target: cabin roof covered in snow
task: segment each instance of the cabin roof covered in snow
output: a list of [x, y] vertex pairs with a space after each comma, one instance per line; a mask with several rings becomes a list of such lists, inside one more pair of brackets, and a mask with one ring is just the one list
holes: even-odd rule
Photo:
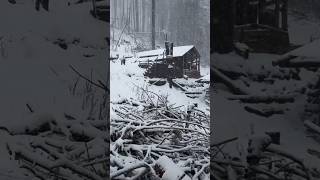
[[301, 47], [287, 53], [286, 55], [296, 56], [310, 58], [315, 58], [320, 60], [320, 40], [317, 40], [309, 44], [307, 44]]
[[[186, 46], [181, 46], [173, 47], [173, 57], [177, 57], [182, 56], [185, 54], [195, 46], [191, 45], [188, 45]], [[163, 54], [165, 50], [166, 49], [161, 48], [161, 49], [152, 50], [148, 51], [144, 51], [137, 53], [138, 58], [139, 57], [154, 56], [158, 56], [163, 55]]]

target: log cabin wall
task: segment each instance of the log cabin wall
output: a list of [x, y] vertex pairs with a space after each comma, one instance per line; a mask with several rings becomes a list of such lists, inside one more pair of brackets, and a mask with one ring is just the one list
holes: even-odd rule
[[186, 53], [183, 57], [183, 67], [184, 65], [183, 74], [185, 75], [192, 78], [199, 78], [200, 76], [200, 55], [198, 51], [194, 48], [191, 49], [191, 50]]
[[159, 59], [149, 67], [145, 74], [147, 76], [153, 78], [167, 78], [168, 74], [171, 74], [168, 69], [168, 64], [169, 64], [173, 65], [173, 69], [174, 73], [172, 74], [173, 78], [181, 78], [185, 75], [191, 78], [199, 78], [200, 76], [200, 55], [196, 48], [194, 47], [191, 49], [186, 53], [182, 56], [173, 57], [169, 57], [161, 59]]
[[234, 38], [234, 42], [239, 42], [247, 44], [254, 52], [270, 53], [281, 54], [285, 53], [287, 49], [290, 49], [288, 29], [287, 12], [288, 4], [288, 0], [236, 0], [235, 6], [235, 10], [236, 18], [235, 16]]
[[235, 3], [235, 25], [253, 24], [257, 24], [268, 25], [276, 28], [280, 28], [284, 30], [287, 30], [288, 16], [287, 18], [288, 8], [288, 0], [236, 0]]

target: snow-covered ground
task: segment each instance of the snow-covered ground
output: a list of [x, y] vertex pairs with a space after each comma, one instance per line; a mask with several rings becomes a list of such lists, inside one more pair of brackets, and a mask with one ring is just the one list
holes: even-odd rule
[[[281, 136], [280, 145], [271, 145], [283, 149], [287, 152], [302, 160], [309, 168], [320, 168], [320, 157], [309, 152], [320, 150], [320, 144], [315, 139], [311, 137], [304, 125], [303, 112], [307, 103], [305, 90], [309, 88], [308, 84], [314, 84], [318, 78], [318, 73], [304, 68], [297, 69], [293, 68], [280, 68], [271, 64], [282, 56], [277, 55], [251, 53], [249, 59], [246, 60], [234, 53], [224, 55], [212, 54], [211, 65], [221, 70], [225, 70], [225, 73], [236, 72], [242, 74], [229, 75], [229, 77], [235, 76], [233, 82], [237, 85], [245, 90], [250, 96], [261, 96], [265, 97], [274, 95], [285, 96], [294, 96], [295, 100], [293, 103], [273, 103], [269, 104], [259, 103], [254, 103], [250, 106], [259, 109], [266, 107], [283, 110], [283, 114], [274, 114], [269, 117], [263, 117], [259, 115], [251, 113], [244, 109], [249, 104], [229, 99], [234, 96], [226, 86], [220, 83], [215, 83], [212, 91], [211, 98], [213, 117], [211, 124], [211, 142], [217, 142], [236, 137], [240, 138], [235, 142], [227, 144], [224, 148], [224, 151], [238, 157], [240, 152], [247, 149], [249, 139], [257, 135], [262, 135], [266, 132], [280, 132]], [[319, 34], [319, 23], [290, 16], [289, 25], [290, 42], [294, 44], [303, 45], [310, 43], [310, 37], [317, 38]], [[318, 42], [314, 42], [313, 44], [292, 52], [304, 58], [318, 56], [317, 47], [319, 50]], [[299, 78], [293, 76], [293, 74], [299, 74]]]
[[120, 61], [111, 62], [110, 67], [110, 76], [111, 90], [110, 101], [117, 101], [124, 98], [136, 98], [138, 92], [140, 87], [146, 88], [151, 91], [161, 95], [168, 95], [168, 100], [169, 98], [170, 103], [176, 103], [177, 106], [184, 105], [186, 106], [190, 104], [198, 103], [200, 109], [204, 110], [208, 109], [208, 105], [205, 102], [204, 97], [205, 93], [199, 98], [191, 99], [193, 98], [187, 98], [184, 92], [179, 89], [175, 88], [170, 88], [168, 83], [162, 86], [151, 85], [148, 78], [145, 78], [143, 74], [146, 70], [138, 67], [138, 63], [133, 60], [127, 60], [126, 65], [121, 65]]
[[[17, 0], [17, 4], [11, 4], [7, 1], [0, 1], [0, 20], [1, 24], [0, 33], [0, 80], [1, 84], [0, 97], [0, 121], [1, 127], [11, 126], [26, 122], [32, 124], [35, 119], [28, 109], [26, 103], [30, 106], [36, 114], [50, 114], [56, 118], [63, 121], [65, 112], [78, 118], [87, 118], [90, 109], [83, 108], [83, 88], [86, 83], [83, 79], [80, 79], [74, 94], [72, 90], [79, 76], [70, 69], [69, 65], [71, 65], [84, 75], [90, 78], [92, 70], [92, 79], [97, 79], [106, 82], [106, 59], [108, 46], [105, 37], [107, 36], [108, 30], [106, 23], [95, 19], [90, 15], [91, 3], [72, 4], [68, 6], [67, 1], [61, 0], [50, 1], [50, 12], [42, 10], [36, 12], [33, 1], [27, 1]], [[18, 169], [15, 161], [9, 158], [6, 143], [8, 140], [6, 133], [0, 130], [1, 135], [0, 146], [0, 179], [23, 179], [23, 171]], [[60, 43], [63, 48], [58, 45]]]
[[289, 37], [292, 44], [302, 45], [308, 43], [309, 43], [314, 40], [320, 38], [320, 24], [317, 19], [309, 17], [310, 16], [301, 16], [293, 12], [289, 12], [289, 17], [288, 21], [289, 25], [289, 32], [290, 36]]
[[[165, 180], [190, 179], [188, 175], [183, 177], [183, 175], [197, 164], [198, 169], [194, 169], [199, 173], [193, 176], [201, 176], [201, 179], [209, 179], [208, 172], [203, 170], [208, 168], [209, 164], [208, 148], [209, 119], [210, 109], [205, 97], [206, 91], [209, 87], [208, 83], [196, 90], [203, 92], [198, 98], [190, 98], [180, 89], [175, 87], [170, 88], [168, 83], [160, 86], [155, 85], [149, 82], [150, 80], [155, 81], [159, 80], [166, 81], [166, 79], [155, 78], [151, 79], [144, 76], [145, 69], [139, 67], [139, 58], [136, 57], [136, 53], [132, 51], [136, 45], [136, 41], [131, 37], [123, 33], [117, 49], [115, 46], [121, 33], [116, 29], [112, 29], [114, 35], [116, 40], [111, 43], [111, 57], [120, 57], [117, 59], [110, 61], [110, 100], [111, 142], [110, 146], [111, 164], [110, 170], [111, 177], [125, 178], [125, 176], [120, 176], [122, 172], [127, 172], [132, 166], [136, 171], [132, 170], [133, 173], [143, 172], [142, 167], [154, 169], [151, 171], [154, 175], [158, 173], [158, 164], [162, 169], [162, 174], [148, 178], [152, 179], [158, 177]], [[181, 123], [185, 118], [187, 108], [196, 103], [198, 104], [198, 109], [206, 114], [203, 121], [198, 124], [203, 124], [205, 128], [190, 127], [192, 131], [196, 131], [196, 134], [188, 133], [188, 127], [181, 126]], [[144, 98], [141, 98], [145, 91], [151, 92], [156, 94], [160, 97], [166, 97], [167, 105], [162, 107], [159, 99], [155, 100], [156, 104], [153, 108], [149, 109], [147, 103]], [[183, 141], [191, 141], [185, 145], [177, 144], [174, 146], [171, 141], [172, 133], [178, 131], [174, 130], [168, 133], [167, 128], [172, 129], [185, 127], [186, 131], [181, 131]], [[169, 117], [160, 115], [162, 110], [166, 106], [170, 106], [166, 111], [178, 114], [174, 119], [166, 119], [173, 123], [156, 123]], [[136, 129], [147, 127], [152, 124], [155, 124], [150, 131], [155, 133], [149, 133], [144, 131], [140, 134], [145, 134], [146, 139], [141, 141], [141, 135], [137, 134]], [[207, 81], [209, 78], [209, 68], [202, 67], [202, 75]], [[195, 83], [196, 79], [175, 79], [184, 84]], [[136, 151], [141, 152], [143, 157], [147, 147], [147, 151], [143, 160], [139, 154], [127, 155]], [[125, 65], [121, 64], [121, 57], [131, 57], [126, 59]], [[152, 109], [158, 110], [160, 114], [155, 117]], [[194, 146], [194, 138], [199, 138], [199, 144]], [[140, 119], [133, 120], [136, 117], [141, 117], [141, 124], [137, 126], [136, 123], [139, 123]], [[138, 108], [131, 105], [131, 103], [139, 104]], [[132, 141], [127, 135], [133, 133]], [[159, 138], [164, 140], [161, 142], [156, 143]], [[172, 156], [171, 150], [176, 155]], [[123, 150], [129, 152], [123, 154]], [[157, 154], [161, 154], [161, 157], [157, 157]], [[194, 123], [195, 120], [188, 120]], [[145, 111], [150, 113], [140, 113]], [[158, 126], [162, 127], [159, 131]], [[127, 124], [125, 122], [133, 122]], [[149, 138], [152, 140], [150, 144]], [[193, 154], [197, 152], [199, 155]], [[125, 112], [122, 117], [122, 112]], [[144, 141], [144, 143], [139, 142]]]
[[[198, 103], [200, 109], [207, 111], [209, 106], [205, 102], [204, 97], [205, 93], [199, 98], [191, 99], [193, 98], [187, 98], [184, 92], [179, 89], [175, 88], [169, 88], [168, 83], [163, 86], [152, 85], [148, 83], [150, 79], [144, 76], [143, 74], [146, 70], [138, 66], [138, 58], [133, 57], [126, 60], [126, 65], [121, 65], [120, 60], [115, 60], [110, 62], [110, 86], [111, 84], [110, 99], [112, 101], [117, 101], [123, 98], [136, 98], [137, 94], [138, 87], [142, 87], [154, 92], [158, 94], [167, 95], [170, 103], [174, 103], [179, 106], [183, 105], [187, 106], [189, 104]], [[111, 45], [111, 57], [116, 57], [117, 53], [121, 59], [121, 57], [126, 57], [135, 56], [135, 53], [131, 51], [131, 46], [134, 46], [134, 42], [133, 38], [129, 36], [124, 34], [122, 38], [129, 42], [132, 42], [132, 44], [122, 44], [116, 49]], [[201, 67], [201, 75], [204, 76], [209, 75], [209, 67]], [[115, 29], [115, 34], [116, 38], [119, 34], [119, 31]], [[188, 81], [195, 81], [195, 79], [191, 79]]]

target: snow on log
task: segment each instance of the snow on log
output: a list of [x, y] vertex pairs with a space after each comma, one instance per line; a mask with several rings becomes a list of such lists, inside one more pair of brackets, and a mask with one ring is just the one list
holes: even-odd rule
[[245, 95], [249, 94], [248, 90], [243, 87], [240, 86], [242, 85], [237, 84], [232, 80], [221, 72], [216, 68], [215, 67], [211, 67], [211, 71], [212, 75], [216, 77], [216, 78], [222, 82], [228, 87], [236, 94], [240, 94]]
[[304, 123], [305, 126], [311, 130], [319, 134], [320, 134], [320, 126], [319, 126], [312, 122], [308, 120], [307, 119]]
[[141, 168], [149, 169], [150, 168], [148, 164], [144, 163], [137, 163], [139, 164], [135, 164], [131, 166], [129, 166], [119, 170], [120, 171], [113, 172], [115, 173], [110, 174], [111, 179], [113, 179], [123, 174], [128, 173], [133, 170]]
[[240, 100], [241, 102], [250, 103], [274, 103], [272, 102], [281, 103], [291, 103], [295, 101], [294, 96], [294, 95], [257, 95], [234, 95], [227, 98], [230, 100]]
[[272, 107], [264, 108], [265, 107], [260, 108], [254, 105], [252, 106], [248, 106], [248, 105], [244, 107], [245, 110], [251, 113], [252, 113], [265, 117], [269, 117], [275, 114], [284, 114], [284, 110], [280, 109], [276, 109]]
[[169, 158], [166, 156], [161, 156], [156, 162], [155, 164], [157, 173], [162, 180], [191, 180], [191, 178], [187, 175], [186, 175], [182, 169]]
[[290, 55], [286, 55], [284, 56], [283, 56], [280, 58], [276, 60], [272, 61], [272, 65], [275, 66], [285, 66], [289, 64], [289, 61], [297, 57], [298, 56]]

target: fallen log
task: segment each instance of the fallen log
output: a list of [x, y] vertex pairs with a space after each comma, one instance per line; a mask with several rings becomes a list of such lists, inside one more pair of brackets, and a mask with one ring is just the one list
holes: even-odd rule
[[258, 107], [254, 106], [244, 106], [245, 110], [251, 113], [252, 113], [265, 117], [269, 117], [275, 114], [282, 114], [285, 112], [281, 109], [269, 108], [265, 108], [259, 109]]
[[320, 159], [320, 151], [313, 149], [309, 149], [309, 147], [307, 151], [308, 153], [308, 154], [312, 155]]
[[210, 147], [214, 147], [226, 144], [230, 142], [232, 142], [238, 140], [238, 137], [234, 137], [234, 138], [229, 139], [219, 142], [212, 142], [210, 145]]
[[281, 66], [279, 67], [287, 66], [289, 62], [293, 59], [297, 57], [298, 56], [289, 55], [285, 55], [287, 56], [284, 56], [279, 59], [272, 61], [272, 65], [275, 66]]
[[239, 85], [235, 84], [233, 80], [232, 80], [228, 77], [222, 73], [216, 68], [212, 66], [211, 69], [211, 74], [217, 78], [217, 80], [219, 80], [227, 86], [233, 93], [238, 94], [247, 95], [248, 93], [249, 95], [248, 90], [247, 90], [243, 87], [242, 87]]
[[294, 59], [288, 62], [286, 66], [289, 67], [307, 68], [315, 68], [320, 67], [320, 60], [319, 62], [316, 58], [315, 60], [309, 59], [304, 59], [296, 58], [298, 59]]
[[161, 79], [157, 80], [149, 80], [149, 84], [158, 86], [162, 86], [166, 84], [168, 82], [164, 79]]
[[159, 177], [161, 177], [162, 180], [191, 180], [191, 179], [182, 169], [182, 168], [175, 164], [171, 159], [164, 155], [165, 156], [162, 156], [156, 161], [155, 166], [156, 166], [155, 170]]
[[240, 100], [241, 102], [248, 103], [267, 103], [267, 104], [275, 102], [278, 103], [291, 103], [295, 101], [294, 96], [295, 95], [280, 95], [282, 96], [276, 95], [272, 95], [268, 96], [264, 95], [237, 95], [235, 96], [229, 96], [228, 99], [231, 100]]
[[192, 92], [188, 91], [190, 92], [185, 92], [185, 94], [194, 95], [199, 95], [203, 93], [204, 92], [197, 92], [199, 91]]
[[320, 126], [319, 126], [312, 122], [308, 120], [307, 119], [304, 123], [305, 126], [309, 129], [319, 134], [320, 134]]
[[171, 81], [173, 82], [173, 85], [181, 89], [181, 90], [186, 92], [187, 90], [178, 83], [174, 81], [176, 80]]
[[222, 73], [234, 80], [239, 79], [239, 78], [247, 76], [247, 75], [242, 72], [241, 73], [241, 69], [230, 68], [226, 67], [216, 67], [218, 71], [219, 70]]
[[304, 178], [308, 180], [312, 179], [311, 178], [310, 172], [309, 171], [305, 165], [302, 158], [298, 157], [297, 157], [294, 155], [285, 151], [284, 150], [279, 148], [280, 147], [272, 146], [268, 146], [270, 147], [266, 148], [266, 152], [269, 152], [277, 154], [287, 158], [291, 160], [300, 165], [302, 169], [305, 173]]

